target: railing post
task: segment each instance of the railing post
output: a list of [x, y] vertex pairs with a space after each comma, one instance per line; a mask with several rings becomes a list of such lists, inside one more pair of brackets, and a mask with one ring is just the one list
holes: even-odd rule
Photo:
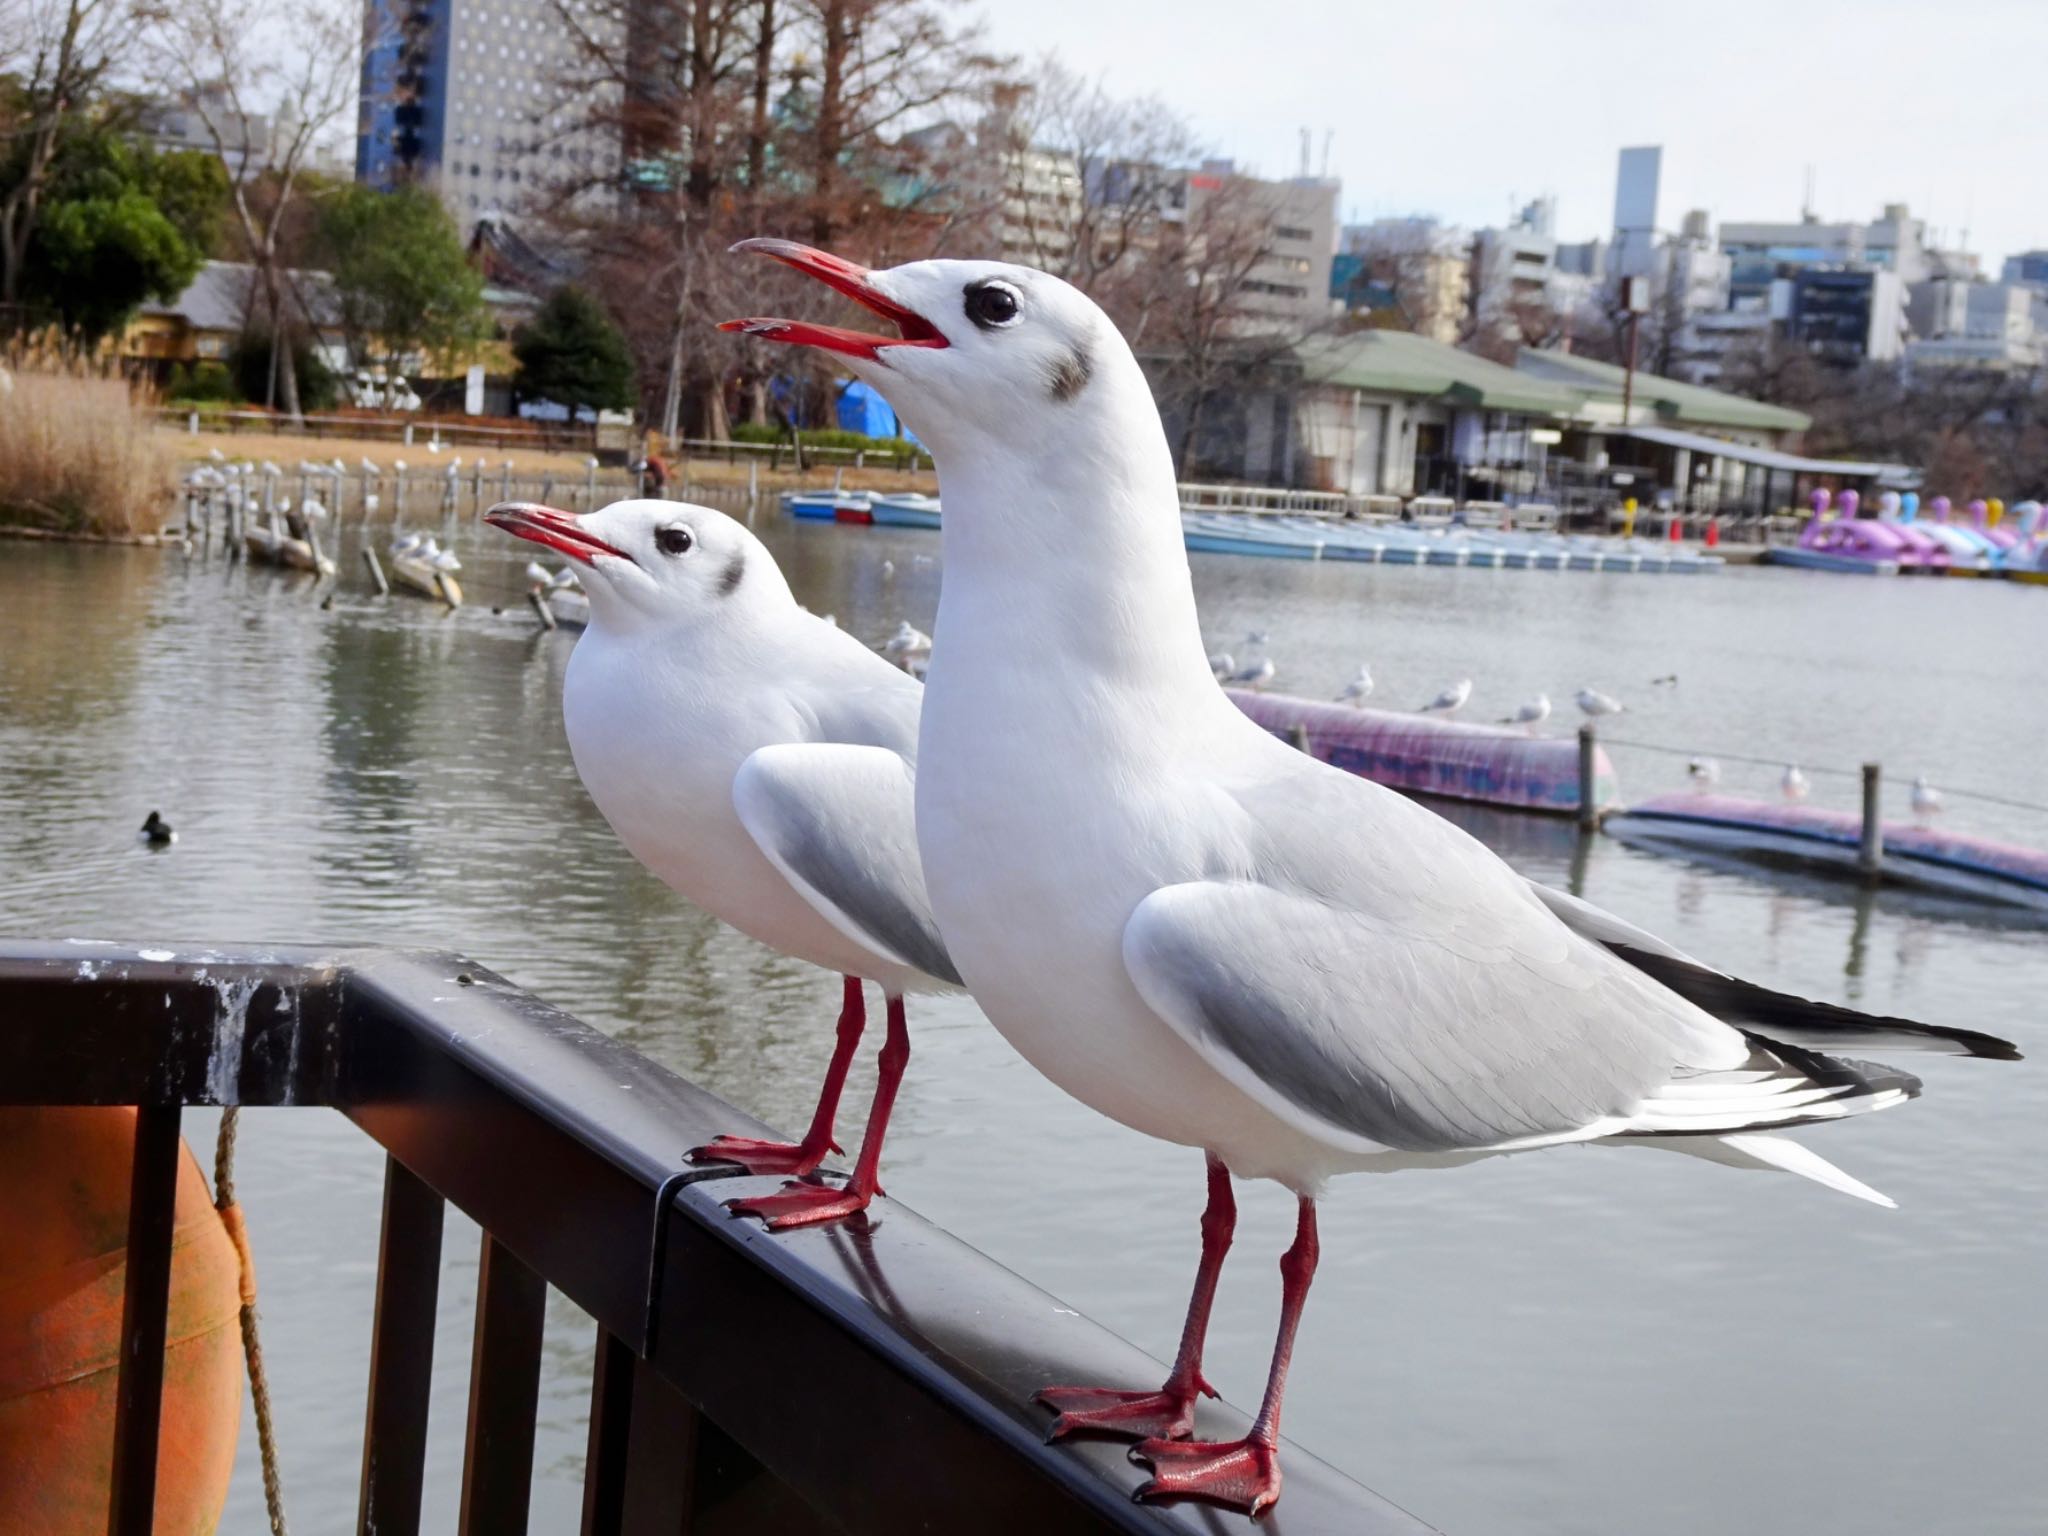
[[1880, 763], [1868, 762], [1862, 765], [1862, 818], [1858, 857], [1858, 870], [1867, 880], [1876, 881], [1882, 874], [1884, 839], [1881, 806], [1882, 769]]
[[1309, 752], [1309, 738], [1306, 726], [1300, 722], [1285, 728], [1284, 738], [1289, 746], [1305, 754]]
[[444, 1207], [441, 1197], [393, 1156], [387, 1161], [358, 1524], [359, 1536], [417, 1536], [421, 1508]]
[[1592, 831], [1598, 828], [1600, 813], [1597, 797], [1597, 745], [1594, 726], [1589, 722], [1581, 724], [1578, 733], [1578, 823], [1582, 830]]
[[143, 1105], [137, 1109], [129, 1200], [123, 1305], [111, 1477], [109, 1536], [147, 1536], [153, 1529], [177, 1184], [180, 1156], [180, 1106]]
[[464, 1536], [522, 1536], [527, 1527], [547, 1283], [486, 1231], [482, 1238], [465, 1453], [457, 1530]]

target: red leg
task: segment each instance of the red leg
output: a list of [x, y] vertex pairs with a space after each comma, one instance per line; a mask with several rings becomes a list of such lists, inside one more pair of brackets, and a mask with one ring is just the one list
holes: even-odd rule
[[878, 1181], [879, 1158], [897, 1090], [910, 1055], [903, 1000], [898, 996], [886, 999], [887, 1035], [879, 1059], [879, 1077], [866, 1131], [851, 1179], [842, 1190], [828, 1185], [792, 1182], [774, 1194], [725, 1202], [736, 1215], [759, 1215], [772, 1231], [842, 1219], [866, 1208], [874, 1197], [883, 1193]]
[[1296, 1240], [1280, 1261], [1283, 1286], [1281, 1322], [1265, 1395], [1248, 1436], [1237, 1442], [1201, 1442], [1160, 1439], [1146, 1440], [1131, 1449], [1132, 1459], [1153, 1467], [1154, 1477], [1137, 1491], [1138, 1499], [1189, 1498], [1204, 1500], [1254, 1515], [1279, 1499], [1282, 1479], [1278, 1458], [1278, 1430], [1282, 1398], [1299, 1319], [1316, 1266], [1319, 1248], [1313, 1200], [1300, 1198]]
[[720, 1162], [737, 1164], [752, 1174], [782, 1173], [800, 1176], [817, 1168], [827, 1153], [841, 1150], [832, 1139], [839, 1101], [850, 1065], [866, 1023], [861, 979], [848, 975], [843, 978], [843, 1003], [837, 1026], [836, 1044], [809, 1128], [801, 1142], [793, 1144], [746, 1137], [720, 1136], [686, 1154], [692, 1163]]
[[1233, 1236], [1236, 1211], [1227, 1168], [1211, 1154], [1208, 1160], [1208, 1202], [1201, 1220], [1201, 1259], [1173, 1369], [1162, 1387], [1154, 1392], [1082, 1387], [1047, 1387], [1036, 1394], [1038, 1401], [1060, 1412], [1048, 1433], [1049, 1441], [1080, 1433], [1180, 1439], [1192, 1434], [1195, 1404], [1200, 1394], [1217, 1395], [1201, 1374], [1201, 1359], [1218, 1277]]

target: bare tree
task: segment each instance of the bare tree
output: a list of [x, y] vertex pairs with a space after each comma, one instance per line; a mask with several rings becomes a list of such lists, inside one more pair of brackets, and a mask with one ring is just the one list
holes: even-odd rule
[[[1116, 98], [1099, 79], [1084, 78], [1048, 56], [1030, 77], [997, 99], [998, 116], [1005, 133], [1001, 213], [1022, 238], [1024, 258], [1071, 282], [1115, 313], [1123, 290], [1142, 295], [1149, 286], [1138, 270], [1159, 246], [1164, 230], [1184, 208], [1188, 165], [1200, 157], [1200, 147], [1187, 121], [1155, 98]], [[1033, 153], [1066, 162], [1079, 182], [1072, 197], [1048, 197], [1034, 184], [1043, 172]]]
[[977, 28], [953, 29], [942, 5], [932, 0], [795, 0], [791, 19], [794, 45], [808, 63], [792, 68], [793, 83], [802, 99], [800, 132], [790, 135], [790, 147], [808, 175], [807, 221], [811, 242], [827, 248], [848, 229], [874, 231], [886, 225], [889, 172], [915, 165], [890, 142], [920, 117], [949, 102], [966, 98], [1001, 67], [1001, 61], [980, 50]]
[[0, 141], [20, 144], [22, 174], [0, 196], [0, 307], [17, 304], [22, 273], [39, 218], [50, 169], [66, 125], [111, 74], [131, 57], [137, 37], [137, 15], [129, 0], [5, 0], [0, 5], [0, 72], [16, 76], [12, 98], [0, 111]]
[[[279, 236], [290, 215], [306, 163], [319, 141], [356, 103], [359, 51], [376, 41], [364, 36], [357, 9], [344, 0], [148, 0], [154, 60], [163, 77], [180, 83], [226, 174], [242, 241], [256, 274], [271, 331], [272, 373], [266, 405], [279, 406], [295, 420], [302, 414], [290, 340], [294, 310], [305, 311], [293, 292]], [[258, 104], [266, 101], [273, 105], [267, 119]]]

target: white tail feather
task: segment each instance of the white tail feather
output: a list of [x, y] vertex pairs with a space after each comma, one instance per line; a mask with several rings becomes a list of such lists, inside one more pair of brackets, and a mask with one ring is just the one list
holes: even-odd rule
[[1717, 1138], [1723, 1145], [1749, 1160], [1812, 1180], [1836, 1191], [1891, 1209], [1896, 1209], [1896, 1202], [1841, 1170], [1800, 1143], [1778, 1136], [1751, 1133], [1727, 1135]]

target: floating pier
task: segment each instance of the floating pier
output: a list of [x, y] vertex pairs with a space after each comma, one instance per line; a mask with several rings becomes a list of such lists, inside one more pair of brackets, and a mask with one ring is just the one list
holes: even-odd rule
[[1581, 795], [1581, 740], [1574, 736], [1536, 736], [1508, 728], [1464, 723], [1431, 716], [1352, 707], [1285, 695], [1226, 688], [1226, 693], [1251, 720], [1299, 745], [1317, 759], [1395, 789], [1468, 802], [1561, 816], [1582, 816], [1588, 799], [1595, 816], [1618, 803], [1617, 779], [1606, 754], [1594, 745], [1584, 766], [1592, 792]]
[[1720, 795], [1680, 793], [1652, 799], [1607, 817], [1605, 828], [1620, 840], [1661, 851], [1709, 853], [1769, 865], [1794, 865], [1981, 900], [2048, 911], [2048, 851], [1934, 828], [1913, 822], [1881, 822], [1852, 812]]

